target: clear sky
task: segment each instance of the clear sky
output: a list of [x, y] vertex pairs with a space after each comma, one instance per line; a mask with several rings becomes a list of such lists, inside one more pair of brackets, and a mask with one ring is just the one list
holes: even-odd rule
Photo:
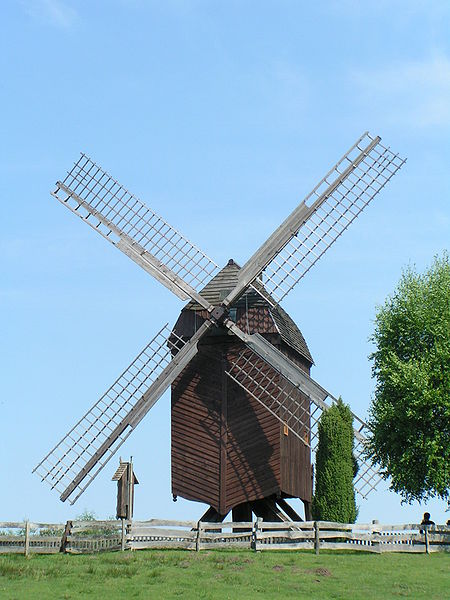
[[[242, 264], [366, 129], [380, 137], [409, 162], [283, 303], [301, 329], [315, 360], [312, 376], [335, 395], [340, 395], [364, 419], [374, 388], [368, 356], [375, 308], [393, 290], [404, 266], [412, 262], [422, 271], [448, 244], [450, 236], [450, 3], [444, 1], [285, 1], [5, 0], [0, 25], [0, 194], [2, 217], [0, 248], [0, 402], [2, 483], [0, 519], [66, 520], [87, 508], [104, 517], [115, 513], [115, 484], [110, 481], [119, 457], [113, 460], [74, 506], [60, 503], [57, 495], [30, 473], [34, 465], [108, 387], [164, 322], [174, 323], [183, 303], [54, 200], [48, 193], [83, 150], [222, 266], [231, 257]], [[122, 457], [133, 456], [140, 484], [136, 491], [136, 517], [198, 518], [204, 507], [181, 500], [172, 504], [170, 489], [169, 395], [165, 394], [122, 448]], [[399, 496], [380, 490], [360, 504], [360, 521], [408, 522], [420, 520], [424, 505], [401, 506]], [[429, 504], [433, 520], [442, 522], [449, 516], [442, 501]]]

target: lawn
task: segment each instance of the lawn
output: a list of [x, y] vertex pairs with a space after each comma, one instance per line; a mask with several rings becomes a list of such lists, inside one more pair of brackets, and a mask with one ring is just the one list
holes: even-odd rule
[[201, 552], [148, 550], [144, 551], [87, 555], [33, 555], [27, 559], [21, 555], [0, 555], [0, 599], [62, 599], [99, 598], [106, 600], [125, 598], [247, 599], [262, 598], [272, 599], [289, 598], [372, 599], [383, 598], [441, 599], [449, 597], [450, 581], [449, 556], [443, 553], [427, 555], [388, 554], [380, 555], [344, 552], [323, 552], [318, 556], [308, 551], [292, 552], [212, 551]]

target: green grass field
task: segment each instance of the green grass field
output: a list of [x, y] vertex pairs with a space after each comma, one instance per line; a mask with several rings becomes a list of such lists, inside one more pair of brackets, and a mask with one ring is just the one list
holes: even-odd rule
[[0, 599], [61, 599], [98, 598], [104, 600], [120, 598], [142, 598], [243, 599], [266, 598], [271, 599], [290, 598], [373, 599], [381, 598], [444, 599], [450, 597], [450, 557], [442, 553], [427, 555], [390, 554], [378, 555], [359, 553], [324, 552], [317, 556], [311, 552], [298, 552], [206, 551], [199, 553], [184, 551], [147, 551], [88, 555], [33, 555], [28, 559], [20, 555], [0, 555]]

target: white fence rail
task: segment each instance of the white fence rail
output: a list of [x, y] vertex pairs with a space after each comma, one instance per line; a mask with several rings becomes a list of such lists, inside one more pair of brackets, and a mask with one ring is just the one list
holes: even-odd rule
[[232, 548], [251, 548], [257, 551], [310, 549], [318, 553], [322, 550], [345, 550], [381, 553], [386, 552], [412, 552], [416, 553], [450, 551], [450, 528], [443, 525], [426, 526], [419, 524], [392, 525], [380, 524], [344, 524], [320, 521], [298, 522], [269, 522], [259, 519], [254, 522], [230, 522], [216, 523], [152, 519], [147, 521], [69, 521], [65, 524], [48, 524], [25, 522], [0, 522], [0, 553], [54, 553], [59, 552], [78, 553], [128, 549], [133, 550], [157, 548], [197, 550]]

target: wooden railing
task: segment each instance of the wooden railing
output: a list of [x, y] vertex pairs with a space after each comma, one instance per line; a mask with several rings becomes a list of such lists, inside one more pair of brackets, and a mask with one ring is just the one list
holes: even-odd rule
[[34, 522], [25, 521], [23, 522], [0, 522], [0, 553], [22, 553], [27, 555], [31, 552], [46, 554], [57, 553], [60, 551], [62, 535], [65, 525], [63, 524], [34, 523]]
[[450, 528], [445, 526], [426, 526], [418, 524], [390, 525], [376, 523], [368, 524], [345, 524], [319, 521], [301, 522], [269, 522], [259, 519], [254, 522], [234, 522], [214, 523], [152, 519], [148, 521], [69, 521], [65, 524], [56, 524], [0, 522], [0, 552], [41, 553], [53, 553], [58, 552], [79, 553], [112, 550], [164, 548], [197, 550], [231, 548], [251, 548], [256, 551], [277, 550], [314, 550], [318, 553], [322, 550], [345, 550], [375, 552], [427, 552], [450, 551]]
[[189, 521], [173, 521], [152, 519], [148, 521], [134, 522], [127, 526], [127, 546], [134, 550], [145, 548], [183, 548], [197, 551], [208, 548], [251, 547], [253, 539], [253, 522], [238, 522], [216, 523]]
[[127, 528], [127, 547], [132, 549], [155, 548], [183, 548], [200, 551], [204, 549], [237, 547], [264, 550], [314, 549], [317, 553], [321, 550], [354, 550], [374, 552], [421, 552], [450, 551], [450, 528], [443, 526], [425, 526], [418, 524], [395, 525], [371, 524], [345, 524], [319, 521], [301, 522], [266, 522], [259, 519], [254, 522], [235, 522], [213, 523], [181, 521], [154, 520], [130, 523]]
[[408, 524], [392, 525], [375, 523], [369, 524], [346, 524], [322, 521], [306, 522], [291, 522], [286, 530], [286, 523], [271, 523], [257, 520], [255, 535], [255, 549], [260, 550], [291, 549], [314, 549], [318, 554], [320, 550], [347, 550], [377, 552], [423, 552], [450, 551], [450, 528], [445, 526], [426, 526], [418, 524]]
[[69, 553], [83, 553], [118, 550], [126, 546], [121, 542], [126, 533], [125, 524], [118, 521], [96, 521], [91, 520], [87, 521], [68, 521], [65, 528], [65, 538], [62, 544], [62, 551]]

